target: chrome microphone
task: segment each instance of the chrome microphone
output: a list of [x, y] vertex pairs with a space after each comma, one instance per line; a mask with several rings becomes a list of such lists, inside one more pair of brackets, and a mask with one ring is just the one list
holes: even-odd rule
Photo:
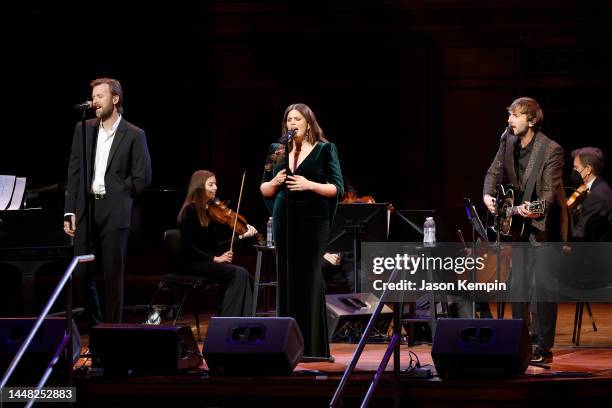
[[282, 137], [280, 142], [283, 143], [287, 143], [291, 141], [293, 137], [297, 134], [297, 129], [289, 129], [286, 134]]
[[507, 126], [502, 134], [500, 138], [500, 142], [504, 141], [508, 136], [513, 134], [513, 132], [510, 126]]
[[86, 110], [92, 108], [93, 104], [92, 101], [85, 101], [85, 102], [78, 104], [74, 105], [74, 108], [78, 110]]

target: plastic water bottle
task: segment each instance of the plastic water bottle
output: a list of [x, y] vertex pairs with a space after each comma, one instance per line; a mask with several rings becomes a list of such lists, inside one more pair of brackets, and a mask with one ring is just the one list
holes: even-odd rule
[[267, 223], [267, 231], [266, 242], [266, 246], [271, 247], [275, 246], [274, 245], [272, 231], [272, 217], [269, 217], [269, 221]]
[[435, 223], [432, 217], [427, 217], [424, 224], [423, 229], [424, 233], [423, 242], [424, 246], [429, 247], [435, 246], [436, 242], [436, 238]]

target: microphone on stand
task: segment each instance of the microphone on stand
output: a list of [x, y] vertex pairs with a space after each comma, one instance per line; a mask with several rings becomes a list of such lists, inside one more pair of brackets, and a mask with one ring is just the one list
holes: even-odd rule
[[510, 126], [507, 126], [502, 134], [500, 138], [500, 142], [504, 141], [508, 136], [513, 134], [512, 129], [511, 130]]
[[[501, 192], [502, 184], [504, 177], [504, 162], [506, 155], [507, 143], [507, 139], [509, 135], [514, 135], [511, 126], [506, 126], [503, 133], [500, 137], [499, 148], [501, 152], [501, 159], [497, 163], [497, 167], [499, 171], [497, 177], [495, 197], [496, 220], [496, 228], [499, 229], [499, 225], [498, 223], [500, 219], [497, 216], [501, 207]], [[468, 211], [468, 218], [472, 220], [469, 215], [469, 212], [466, 205], [466, 211]], [[477, 212], [475, 217], [478, 217]]]
[[297, 132], [297, 129], [289, 129], [286, 134], [281, 138], [280, 143], [286, 143], [290, 142]]
[[85, 102], [78, 104], [74, 105], [74, 108], [77, 110], [86, 110], [92, 108], [93, 104], [92, 101], [85, 101]]

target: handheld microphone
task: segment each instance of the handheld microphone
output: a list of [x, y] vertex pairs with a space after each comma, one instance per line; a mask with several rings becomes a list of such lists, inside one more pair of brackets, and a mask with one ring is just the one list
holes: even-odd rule
[[92, 108], [93, 104], [92, 101], [85, 101], [85, 102], [78, 104], [74, 105], [74, 108], [78, 110], [86, 110]]

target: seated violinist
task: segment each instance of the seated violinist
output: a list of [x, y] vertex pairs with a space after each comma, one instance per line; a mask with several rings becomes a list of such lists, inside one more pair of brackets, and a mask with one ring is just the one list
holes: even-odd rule
[[[221, 238], [221, 231], [228, 226], [222, 226], [209, 215], [209, 206], [215, 206], [214, 201], [216, 197], [217, 185], [216, 177], [211, 171], [199, 170], [192, 174], [185, 200], [178, 215], [178, 222], [181, 233], [185, 268], [185, 273], [207, 277], [213, 283], [221, 283], [225, 288], [219, 316], [225, 317], [250, 316], [252, 304], [252, 278], [246, 269], [240, 266], [232, 264], [233, 256], [232, 250], [219, 250], [218, 245]], [[236, 240], [240, 240], [255, 236], [257, 232], [255, 228], [247, 224], [246, 232], [238, 236]]]

